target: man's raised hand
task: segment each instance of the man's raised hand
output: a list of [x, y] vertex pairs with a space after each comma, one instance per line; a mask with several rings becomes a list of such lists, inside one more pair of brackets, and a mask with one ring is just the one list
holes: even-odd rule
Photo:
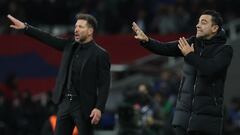
[[149, 39], [145, 34], [134, 21], [132, 24], [132, 28], [136, 35], [135, 34], [134, 38], [143, 42], [148, 42], [149, 40]]
[[22, 29], [26, 29], [24, 28], [26, 27], [24, 23], [10, 15], [7, 15], [7, 16], [12, 23], [12, 25], [10, 25], [10, 27], [18, 30]]
[[192, 43], [191, 46], [189, 44], [185, 38], [186, 37], [181, 37], [183, 38], [179, 38], [178, 42], [178, 44], [179, 42], [178, 47], [181, 51], [184, 56], [185, 56], [191, 52], [194, 52], [194, 46]]

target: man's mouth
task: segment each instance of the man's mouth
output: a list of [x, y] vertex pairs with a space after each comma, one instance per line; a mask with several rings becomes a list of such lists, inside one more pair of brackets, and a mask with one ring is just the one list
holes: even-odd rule
[[201, 30], [197, 30], [197, 32], [203, 32]]
[[77, 34], [75, 34], [75, 38], [79, 38], [79, 35]]

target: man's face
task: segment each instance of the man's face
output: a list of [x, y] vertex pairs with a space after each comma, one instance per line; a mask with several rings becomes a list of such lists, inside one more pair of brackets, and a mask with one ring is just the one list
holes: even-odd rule
[[199, 19], [198, 24], [196, 26], [197, 30], [196, 37], [198, 38], [209, 39], [214, 36], [217, 32], [218, 28], [218, 25], [213, 24], [212, 20], [212, 16], [210, 15], [201, 15]]
[[88, 24], [86, 20], [79, 19], [79, 21], [78, 19], [75, 25], [75, 28], [74, 33], [75, 41], [79, 42], [83, 42], [90, 38], [91, 36], [92, 38], [93, 30]]

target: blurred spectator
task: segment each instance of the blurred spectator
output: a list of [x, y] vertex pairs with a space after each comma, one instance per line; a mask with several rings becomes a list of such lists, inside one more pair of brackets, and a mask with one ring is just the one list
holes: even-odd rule
[[141, 10], [138, 11], [137, 15], [136, 22], [140, 28], [144, 31], [146, 31], [146, 11], [141, 9]]
[[[133, 116], [131, 117], [136, 117], [137, 119], [138, 126], [140, 127], [139, 132], [136, 134], [146, 135], [155, 134], [155, 133], [150, 127], [152, 126], [153, 122], [153, 114], [154, 114], [153, 110], [152, 101], [150, 93], [151, 89], [149, 85], [144, 83], [141, 83], [137, 85], [136, 90], [128, 94], [125, 101], [131, 106], [133, 107], [133, 110], [131, 111], [135, 112], [137, 116]], [[120, 111], [119, 113], [121, 113]]]
[[175, 10], [173, 5], [161, 5], [159, 8], [157, 16], [156, 16], [154, 24], [158, 31], [158, 33], [163, 34], [161, 35], [171, 34], [175, 32], [176, 30], [177, 32], [177, 26], [176, 22], [177, 20], [176, 15], [174, 10]]
[[238, 97], [234, 97], [236, 98], [232, 98], [231, 102], [227, 110], [227, 118], [226, 118], [227, 120], [225, 124], [225, 132], [226, 134], [237, 135], [240, 133], [240, 98]]
[[160, 73], [160, 77], [158, 78], [154, 81], [153, 90], [155, 92], [159, 91], [160, 92], [165, 94], [166, 96], [175, 95], [177, 94], [179, 82], [180, 80], [180, 79], [176, 77], [178, 76], [171, 71], [165, 70]]
[[6, 99], [5, 98], [4, 94], [0, 91], [0, 133], [1, 135], [5, 135], [9, 134], [9, 126], [8, 128], [9, 122], [9, 117], [10, 119], [9, 110], [9, 105]]
[[171, 115], [173, 111], [173, 107], [175, 103], [175, 97], [172, 96], [168, 98], [166, 95], [160, 92], [156, 92], [153, 97], [154, 103], [153, 107], [154, 112], [152, 128], [154, 129], [157, 134], [169, 135], [174, 133], [170, 131], [172, 127], [170, 123], [172, 117]]
[[[42, 135], [54, 135], [55, 130], [56, 126], [57, 117], [56, 114], [52, 114], [54, 115], [50, 115], [49, 117], [45, 122], [42, 129], [41, 134]], [[72, 135], [78, 135], [78, 131], [76, 125], [73, 131]]]
[[15, 73], [10, 73], [8, 74], [7, 75], [3, 83], [4, 84], [0, 84], [0, 91], [2, 91], [8, 101], [11, 102], [13, 100], [14, 100], [15, 97], [18, 92], [18, 82], [19, 84], [17, 76]]
[[[71, 0], [67, 1], [61, 0], [10, 0], [12, 1], [1, 0], [0, 7], [1, 14], [0, 19], [3, 21], [7, 14], [11, 13], [12, 14], [21, 20], [27, 21], [36, 25], [43, 25], [50, 24], [51, 26], [62, 25], [71, 26], [74, 22], [73, 18], [76, 12], [88, 13], [94, 15], [100, 22], [99, 32], [103, 34], [107, 34], [130, 33], [130, 26], [132, 21], [136, 21], [145, 30], [149, 33], [166, 34], [180, 32], [193, 32], [194, 28], [188, 26], [197, 22], [197, 18], [200, 12], [205, 9], [214, 9], [220, 12], [226, 20], [227, 22], [240, 17], [238, 13], [239, 11], [239, 1], [233, 0], [224, 0], [220, 1], [212, 0], [150, 0], [114, 0], [116, 1], [108, 0], [101, 0], [87, 1]], [[8, 33], [13, 32], [8, 29], [8, 25], [1, 25], [0, 32]], [[48, 14], [47, 16], [42, 14]]]

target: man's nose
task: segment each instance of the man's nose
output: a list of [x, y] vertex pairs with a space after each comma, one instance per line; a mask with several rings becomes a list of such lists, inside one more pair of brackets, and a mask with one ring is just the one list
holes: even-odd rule
[[78, 32], [78, 29], [75, 29], [74, 31], [75, 33]]
[[197, 23], [196, 28], [200, 28], [199, 23], [198, 25]]

